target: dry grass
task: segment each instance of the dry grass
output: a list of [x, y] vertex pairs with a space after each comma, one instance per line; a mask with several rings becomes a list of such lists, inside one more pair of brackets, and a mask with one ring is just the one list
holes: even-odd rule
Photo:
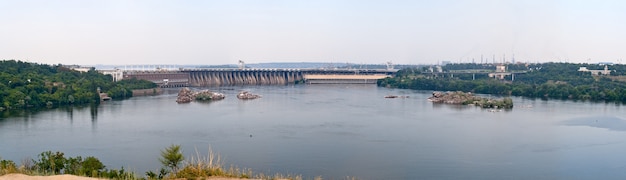
[[183, 167], [179, 171], [172, 174], [175, 178], [197, 179], [199, 178], [216, 177], [222, 177], [245, 178], [251, 178], [252, 171], [248, 169], [241, 169], [234, 166], [230, 166], [229, 168], [225, 168], [221, 156], [217, 154], [209, 147], [208, 152], [206, 156], [201, 156], [199, 152], [195, 148], [196, 156], [190, 158], [184, 163]]
[[299, 175], [286, 175], [282, 174], [266, 175], [261, 173], [254, 176], [252, 170], [245, 168], [240, 168], [235, 166], [231, 166], [226, 169], [223, 163], [221, 156], [217, 154], [209, 147], [208, 152], [206, 156], [201, 156], [197, 149], [195, 151], [197, 156], [189, 158], [184, 164], [182, 168], [178, 171], [170, 175], [170, 178], [199, 179], [209, 179], [213, 177], [226, 177], [231, 178], [254, 179], [270, 179], [274, 180], [278, 179], [282, 180], [287, 179], [298, 180], [302, 180], [302, 177]]
[[196, 149], [196, 156], [190, 158], [185, 162], [183, 166], [179, 171], [172, 174], [175, 178], [195, 178], [215, 176], [230, 177], [224, 170], [223, 165], [221, 161], [221, 157], [213, 152], [210, 147], [207, 156], [202, 157]]

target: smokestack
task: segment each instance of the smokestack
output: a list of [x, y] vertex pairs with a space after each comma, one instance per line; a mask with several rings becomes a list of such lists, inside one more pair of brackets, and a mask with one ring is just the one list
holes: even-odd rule
[[514, 54], [513, 52], [512, 59], [512, 63], [515, 64], [515, 59]]

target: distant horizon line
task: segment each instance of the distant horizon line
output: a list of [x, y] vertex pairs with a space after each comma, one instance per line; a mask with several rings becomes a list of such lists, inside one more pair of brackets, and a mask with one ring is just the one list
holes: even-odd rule
[[[419, 63], [411, 64], [407, 63], [397, 64], [392, 62], [393, 65], [431, 65], [454, 64], [519, 64], [530, 64], [553, 63], [560, 63], [583, 64], [607, 64], [618, 65], [623, 64], [619, 59], [618, 62], [607, 61], [589, 62], [571, 62], [565, 61], [559, 60], [561, 61], [536, 61], [532, 62], [524, 61], [510, 62], [512, 61], [500, 62], [479, 62], [439, 61], [435, 63]], [[141, 64], [96, 64], [58, 63], [45, 63], [27, 60], [9, 59], [2, 59], [2, 61], [12, 61], [10, 60], [32, 63], [54, 65], [58, 64], [65, 65], [92, 66], [140, 66], [144, 65], [155, 66], [219, 66], [230, 65], [237, 66], [237, 63], [221, 64], [163, 64], [159, 63]], [[357, 65], [386, 65], [386, 63], [359, 63], [330, 61], [326, 62], [321, 61], [317, 62], [264, 62], [244, 63], [248, 65], [259, 64], [328, 64], [330, 65], [335, 64], [339, 64], [346, 65], [344, 64]]]

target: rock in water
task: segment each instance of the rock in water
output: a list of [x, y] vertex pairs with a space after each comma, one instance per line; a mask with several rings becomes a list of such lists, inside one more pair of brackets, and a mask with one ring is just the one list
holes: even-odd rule
[[480, 97], [476, 96], [469, 92], [467, 93], [458, 91], [456, 92], [448, 92], [444, 93], [440, 92], [433, 92], [431, 97], [427, 98], [431, 101], [436, 103], [457, 104], [467, 104], [472, 103], [475, 101], [480, 101], [481, 99]]
[[192, 101], [193, 100], [192, 95], [193, 97], [193, 93], [189, 88], [185, 87], [186, 88], [183, 88], [179, 91], [176, 102], [179, 103], [188, 103]]
[[208, 90], [204, 90], [196, 93], [194, 93], [195, 100], [200, 100], [204, 101], [213, 100], [221, 100], [225, 98], [225, 95], [220, 93], [212, 92]]
[[501, 108], [510, 109], [514, 106], [511, 98], [505, 98], [501, 100], [492, 99], [484, 98], [474, 95], [470, 92], [466, 92], [468, 93], [458, 91], [456, 92], [445, 92], [447, 93], [439, 92], [433, 92], [432, 96], [427, 99], [434, 103], [458, 104], [468, 105], [469, 104], [477, 105], [484, 108], [494, 108], [498, 109]]
[[259, 95], [252, 94], [246, 91], [243, 91], [238, 94], [237, 93], [237, 98], [244, 100], [251, 99], [261, 98], [260, 97]]
[[203, 90], [198, 92], [194, 92], [190, 90], [191, 89], [185, 87], [179, 91], [178, 96], [176, 102], [179, 103], [188, 103], [195, 100], [203, 101], [220, 100], [224, 99], [225, 95], [220, 93], [212, 92], [208, 90]]

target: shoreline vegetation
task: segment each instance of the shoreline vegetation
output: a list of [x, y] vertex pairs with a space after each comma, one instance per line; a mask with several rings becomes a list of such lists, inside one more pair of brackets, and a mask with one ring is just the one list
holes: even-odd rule
[[[181, 147], [178, 145], [172, 145], [160, 151], [162, 156], [158, 158], [162, 165], [158, 172], [151, 171], [145, 172], [145, 176], [143, 176], [131, 171], [126, 171], [123, 166], [119, 169], [108, 169], [97, 157], [89, 156], [84, 158], [80, 156], [72, 157], [66, 157], [63, 152], [58, 152], [46, 151], [39, 154], [36, 159], [24, 159], [19, 165], [13, 161], [0, 159], [0, 180], [4, 175], [15, 176], [21, 176], [16, 174], [23, 174], [22, 177], [50, 177], [60, 175], [71, 175], [99, 179], [120, 179], [141, 180], [146, 179], [150, 180], [171, 179], [205, 179], [209, 178], [230, 179], [285, 179], [299, 180], [303, 179], [301, 175], [294, 175], [254, 173], [251, 169], [244, 168], [240, 168], [236, 166], [225, 166], [220, 155], [213, 152], [210, 147], [206, 156], [201, 155], [196, 149], [195, 155], [187, 159], [183, 156]], [[313, 179], [321, 179], [321, 177], [316, 177]], [[348, 177], [345, 179], [356, 179]]]
[[[133, 79], [129, 79], [113, 82], [112, 76], [99, 73], [93, 68], [86, 72], [79, 72], [61, 64], [55, 65], [38, 64], [13, 60], [0, 60], [0, 112], [5, 111], [25, 109], [48, 108], [71, 105], [98, 104], [103, 97], [109, 97], [113, 99], [125, 99], [133, 96], [133, 90], [150, 89], [149, 91], [155, 93], [160, 90], [155, 89], [157, 85], [149, 81]], [[144, 92], [146, 95], [150, 92]]]
[[[439, 91], [460, 91], [481, 94], [490, 94], [506, 96], [518, 96], [531, 98], [552, 99], [560, 99], [565, 100], [626, 103], [626, 65], [615, 64], [611, 65], [585, 64], [564, 63], [506, 64], [501, 65], [493, 64], [484, 64], [467, 63], [463, 64], [450, 64], [442, 66], [425, 66], [418, 68], [410, 68], [399, 70], [395, 77], [378, 80], [377, 85], [382, 87], [408, 89]], [[508, 74], [501, 79], [487, 76], [489, 72], [495, 72], [497, 66], [504, 66], [505, 72], [519, 72], [513, 76]], [[582, 67], [589, 69], [600, 69], [609, 68], [609, 74], [593, 74], [587, 71], [579, 71]]]

